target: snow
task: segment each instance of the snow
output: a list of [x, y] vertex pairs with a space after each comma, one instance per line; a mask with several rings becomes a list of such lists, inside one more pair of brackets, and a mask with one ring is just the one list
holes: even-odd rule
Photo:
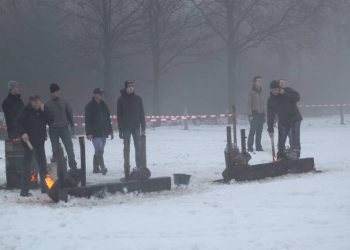
[[[18, 190], [0, 190], [0, 249], [195, 249], [239, 249], [260, 250], [287, 249], [350, 250], [350, 177], [349, 156], [350, 140], [349, 125], [339, 125], [339, 117], [323, 117], [321, 118], [305, 118], [302, 124], [302, 157], [315, 157], [316, 168], [324, 172], [293, 175], [259, 181], [224, 184], [215, 184], [211, 181], [221, 178], [221, 173], [224, 168], [225, 126], [191, 126], [187, 132], [180, 127], [164, 127], [147, 130], [147, 147], [148, 164], [153, 176], [170, 176], [174, 173], [192, 174], [190, 187], [172, 187], [171, 191], [147, 194], [108, 195], [103, 199], [95, 197], [88, 199], [71, 197], [68, 203], [52, 203], [46, 195], [34, 190], [34, 197], [20, 199]], [[107, 176], [92, 175], [92, 162], [93, 148], [90, 142], [86, 143], [89, 183], [108, 182], [123, 177], [122, 143], [120, 139], [107, 142], [105, 154], [108, 171]], [[271, 153], [269, 139], [264, 131], [263, 142], [266, 152], [258, 152], [252, 155], [251, 164], [271, 161]], [[4, 143], [0, 143], [0, 183], [5, 183]], [[74, 139], [75, 151], [80, 162], [78, 140]], [[248, 128], [246, 121], [240, 121], [239, 128]], [[46, 142], [47, 154], [51, 154], [50, 143]]]

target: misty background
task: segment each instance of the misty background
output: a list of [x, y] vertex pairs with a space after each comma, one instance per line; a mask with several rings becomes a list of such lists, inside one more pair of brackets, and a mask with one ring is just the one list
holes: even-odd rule
[[246, 97], [254, 76], [262, 76], [263, 88], [267, 99], [270, 81], [282, 78], [287, 80], [287, 85], [299, 91], [302, 104], [349, 104], [350, 52], [350, 0], [144, 0], [0, 0], [0, 100], [4, 99], [8, 93], [7, 84], [9, 80], [19, 81], [23, 88], [23, 98], [26, 104], [29, 95], [38, 94], [46, 101], [49, 97], [49, 85], [53, 82], [60, 84], [63, 96], [70, 101], [76, 114], [81, 114], [91, 97], [94, 88], [101, 87], [106, 90], [106, 100], [114, 114], [119, 91], [124, 87], [124, 80], [136, 81], [136, 91], [143, 99], [147, 115], [182, 115], [186, 106], [190, 114], [227, 112], [229, 107], [234, 104], [241, 113], [246, 111]]

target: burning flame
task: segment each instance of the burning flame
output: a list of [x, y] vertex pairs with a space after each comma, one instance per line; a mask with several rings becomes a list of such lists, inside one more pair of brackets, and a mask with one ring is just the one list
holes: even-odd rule
[[51, 189], [55, 182], [51, 176], [50, 175], [46, 175], [45, 179], [45, 183], [46, 183], [48, 189]]
[[30, 181], [32, 182], [36, 182], [37, 180], [37, 174], [34, 170], [31, 174], [31, 177]]
[[275, 156], [273, 156], [273, 162], [277, 161], [277, 157]]

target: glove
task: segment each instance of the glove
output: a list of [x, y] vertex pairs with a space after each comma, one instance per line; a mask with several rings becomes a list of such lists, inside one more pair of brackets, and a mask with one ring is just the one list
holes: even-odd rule
[[122, 131], [120, 129], [119, 132], [119, 137], [120, 139], [124, 139], [124, 136]]
[[145, 136], [146, 134], [145, 129], [141, 129], [141, 136]]

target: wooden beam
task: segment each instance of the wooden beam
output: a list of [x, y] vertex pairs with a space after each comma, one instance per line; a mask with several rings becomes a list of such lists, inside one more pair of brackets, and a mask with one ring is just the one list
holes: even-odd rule
[[56, 197], [60, 197], [58, 199], [66, 202], [68, 201], [68, 195], [76, 197], [85, 197], [89, 198], [91, 196], [100, 192], [104, 192], [105, 191], [113, 194], [118, 192], [123, 193], [136, 192], [134, 191], [141, 192], [157, 192], [167, 190], [171, 190], [171, 177], [159, 177], [157, 178], [152, 178], [144, 180], [139, 181], [137, 180], [121, 182], [100, 184], [82, 187], [57, 189], [58, 193], [55, 195], [50, 195], [55, 198], [54, 201], [58, 202]]
[[257, 180], [269, 177], [274, 177], [284, 175], [290, 173], [303, 173], [308, 172], [315, 171], [314, 162], [314, 158], [303, 158], [305, 159], [291, 160], [283, 160], [274, 162], [255, 165], [243, 167], [238, 167], [233, 170], [233, 178], [237, 181], [244, 181]]

